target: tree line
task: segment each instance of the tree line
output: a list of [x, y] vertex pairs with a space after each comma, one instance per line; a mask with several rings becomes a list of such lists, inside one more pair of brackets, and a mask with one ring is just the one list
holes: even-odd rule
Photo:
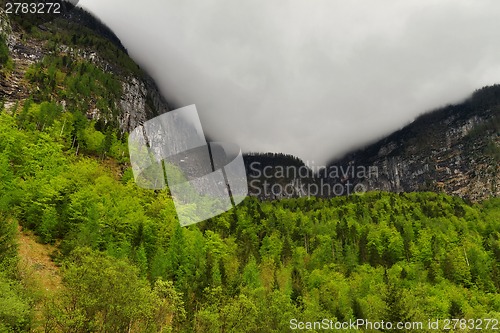
[[[55, 102], [25, 102], [22, 109], [0, 111], [0, 313], [1, 331], [20, 332], [35, 329], [52, 332], [288, 332], [293, 318], [303, 321], [317, 321], [325, 318], [341, 321], [352, 319], [425, 321], [429, 318], [500, 318], [500, 199], [494, 198], [480, 204], [472, 204], [459, 198], [435, 193], [389, 193], [377, 192], [330, 199], [301, 198], [264, 202], [249, 197], [233, 210], [204, 222], [185, 228], [179, 227], [172, 199], [167, 191], [151, 191], [140, 189], [134, 184], [126, 152], [126, 140], [88, 120], [76, 110], [67, 111]], [[25, 288], [17, 263], [16, 233], [18, 225], [34, 231], [41, 242], [58, 245], [53, 258], [60, 267], [63, 287], [55, 294]]]

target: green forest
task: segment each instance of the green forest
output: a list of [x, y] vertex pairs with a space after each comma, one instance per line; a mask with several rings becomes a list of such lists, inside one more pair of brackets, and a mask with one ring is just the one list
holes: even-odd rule
[[[31, 97], [7, 108], [0, 104], [0, 333], [23, 332], [111, 332], [294, 332], [293, 323], [319, 322], [325, 319], [335, 322], [347, 322], [362, 319], [373, 321], [426, 323], [430, 320], [462, 319], [447, 332], [470, 332], [470, 320], [483, 320], [483, 332], [500, 330], [500, 197], [474, 203], [440, 193], [389, 193], [377, 192], [327, 199], [313, 197], [268, 201], [250, 197], [234, 209], [204, 222], [184, 228], [180, 227], [168, 189], [161, 191], [144, 190], [135, 185], [128, 157], [127, 134], [117, 131], [115, 100], [122, 94], [120, 84], [114, 77], [88, 62], [54, 54], [27, 69], [24, 80], [32, 89]], [[49, 249], [59, 277], [54, 290], [43, 288], [32, 280], [22, 264], [21, 241], [24, 234], [34, 235], [35, 239]], [[50, 37], [48, 44], [61, 42], [95, 47], [116, 60], [130, 72], [141, 72], [119, 47], [91, 36], [61, 33]], [[0, 74], [7, 77], [14, 67], [4, 40], [0, 40]], [[89, 120], [85, 114], [91, 105], [102, 111], [100, 120]], [[32, 35], [44, 38], [50, 34], [32, 27]], [[433, 331], [424, 325], [423, 329], [409, 329], [399, 331]], [[360, 329], [369, 332], [391, 331], [386, 329]], [[486, 320], [497, 325], [486, 327]], [[342, 332], [361, 331], [348, 328]], [[321, 331], [312, 327], [308, 332]]]
[[[69, 112], [54, 102], [35, 103], [28, 100], [18, 109], [0, 111], [0, 332], [288, 332], [291, 319], [307, 322], [322, 320], [347, 321], [359, 318], [390, 321], [423, 321], [450, 318], [471, 319], [500, 317], [500, 198], [494, 198], [479, 204], [471, 204], [459, 198], [435, 193], [386, 193], [376, 192], [332, 199], [304, 198], [265, 202], [249, 197], [234, 210], [193, 226], [180, 228], [169, 192], [144, 190], [135, 186], [127, 158], [126, 137], [109, 130], [100, 131], [96, 123], [88, 120], [78, 111]], [[18, 265], [17, 242], [18, 226], [34, 231], [40, 243], [56, 245], [52, 257], [60, 268], [62, 287], [55, 294], [39, 290], [25, 281]]]

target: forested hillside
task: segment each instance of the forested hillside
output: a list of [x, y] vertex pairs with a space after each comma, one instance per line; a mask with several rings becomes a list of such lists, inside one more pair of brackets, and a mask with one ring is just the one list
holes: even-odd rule
[[[434, 193], [393, 194], [377, 192], [331, 199], [306, 198], [267, 202], [249, 198], [233, 211], [188, 228], [180, 228], [168, 191], [143, 191], [134, 184], [127, 161], [126, 145], [113, 134], [98, 132], [95, 123], [82, 118], [75, 112], [62, 110], [56, 103], [25, 103], [22, 110], [1, 110], [0, 117], [0, 259], [1, 266], [0, 323], [3, 331], [86, 332], [284, 332], [290, 331], [290, 320], [315, 321], [325, 318], [341, 321], [358, 318], [391, 321], [425, 321], [429, 318], [500, 318], [500, 199], [494, 198], [479, 204], [471, 205], [458, 198]], [[40, 242], [56, 244], [58, 250], [52, 255], [62, 274], [63, 288], [55, 293], [29, 288], [16, 266], [16, 232], [18, 224], [37, 233]]]
[[[473, 204], [457, 197], [433, 193], [393, 193], [375, 192], [331, 199], [301, 198], [262, 202], [255, 198], [248, 198], [234, 210], [193, 226], [180, 228], [169, 191], [140, 190], [134, 183], [128, 157], [126, 128], [141, 120], [160, 103], [139, 83], [128, 85], [141, 71], [126, 55], [117, 42], [111, 43], [98, 36], [76, 33], [74, 24], [59, 22], [56, 26], [29, 27], [15, 26], [18, 42], [14, 51], [6, 38], [0, 40], [0, 332], [290, 332], [294, 322], [369, 320], [424, 322], [439, 319], [483, 320], [482, 331], [489, 331], [500, 316], [500, 198], [493, 198]], [[34, 234], [39, 242], [54, 250], [51, 258], [57, 266], [59, 288], [44, 288], [31, 280], [25, 266], [21, 264], [19, 228]], [[143, 105], [142, 114], [136, 118], [127, 111], [129, 105]], [[256, 161], [266, 162], [266, 157], [254, 157]], [[39, 52], [21, 57], [24, 51]]]

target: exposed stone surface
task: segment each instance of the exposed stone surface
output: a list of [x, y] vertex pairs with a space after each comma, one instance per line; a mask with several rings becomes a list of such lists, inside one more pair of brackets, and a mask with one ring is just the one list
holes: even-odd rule
[[[7, 17], [0, 8], [0, 32], [6, 37], [15, 69], [6, 77], [0, 77], [0, 98], [4, 100], [5, 106], [8, 108], [30, 96], [29, 86], [24, 78], [27, 69], [34, 63], [39, 62], [47, 55], [51, 55], [55, 53], [67, 55], [74, 59], [83, 59], [97, 66], [105, 72], [112, 73], [122, 84], [122, 93], [120, 99], [114, 102], [118, 110], [117, 121], [122, 131], [129, 131], [151, 118], [169, 110], [168, 104], [162, 96], [154, 82], [147, 74], [133, 75], [115, 65], [111, 62], [99, 56], [96, 51], [88, 48], [76, 48], [65, 45], [59, 45], [56, 51], [48, 50], [42, 41], [33, 38], [28, 34], [12, 29]], [[95, 119], [101, 116], [100, 110], [92, 106], [86, 113], [91, 118]]]
[[[476, 201], [500, 195], [500, 164], [500, 86], [495, 86], [480, 89], [468, 100], [461, 104], [448, 107], [423, 116], [401, 130], [378, 142], [363, 149], [348, 155], [332, 164], [336, 166], [375, 166], [378, 170], [378, 174], [364, 179], [348, 178], [353, 184], [361, 183], [369, 190], [379, 190], [401, 192], [421, 191], [425, 190], [443, 192]], [[332, 179], [333, 182], [347, 180]]]
[[[476, 201], [500, 195], [500, 85], [481, 89], [465, 102], [461, 104], [447, 107], [422, 116], [409, 125], [387, 137], [358, 151], [349, 154], [340, 160], [330, 163], [330, 167], [322, 170], [310, 170], [311, 174], [300, 172], [307, 168], [301, 161], [291, 156], [285, 156], [278, 154], [254, 154], [245, 156], [250, 194], [265, 200], [292, 197], [315, 196], [329, 197], [341, 195], [347, 195], [357, 192], [378, 190], [396, 192], [429, 191], [443, 192]], [[313, 177], [312, 171], [319, 173]]]

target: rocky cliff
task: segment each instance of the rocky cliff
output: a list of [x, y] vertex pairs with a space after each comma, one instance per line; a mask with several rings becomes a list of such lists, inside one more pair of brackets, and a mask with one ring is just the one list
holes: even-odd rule
[[[64, 105], [71, 104], [71, 99], [79, 101], [74, 105], [90, 118], [113, 122], [123, 131], [129, 131], [146, 120], [169, 110], [168, 104], [159, 92], [153, 80], [132, 61], [116, 36], [104, 25], [83, 10], [76, 8], [69, 13], [52, 21], [35, 25], [21, 21], [15, 17], [6, 14], [1, 6], [0, 11], [0, 32], [10, 52], [11, 63], [0, 70], [0, 99], [8, 109], [30, 98], [36, 99], [43, 95], [43, 100], [52, 99]], [[67, 64], [91, 64], [104, 73], [112, 75], [120, 86], [114, 90], [117, 94], [98, 93], [91, 91], [87, 94], [70, 96], [70, 90], [63, 78], [70, 76], [76, 67]], [[43, 87], [51, 82], [50, 75], [55, 71], [53, 88], [46, 94]], [[27, 73], [31, 70], [35, 72], [31, 76]], [[102, 101], [107, 99], [112, 101]]]
[[359, 178], [356, 173], [347, 172], [347, 176], [340, 176], [327, 177], [330, 183], [347, 183], [358, 184], [367, 190], [379, 190], [395, 192], [430, 191], [444, 192], [477, 201], [500, 194], [500, 86], [496, 85], [478, 90], [472, 96], [462, 103], [445, 107], [423, 115], [407, 126], [387, 137], [363, 149], [349, 154], [340, 160], [332, 162], [328, 170], [329, 172], [348, 169], [357, 171], [372, 170], [371, 174], [360, 172]]
[[472, 96], [462, 103], [445, 107], [423, 115], [410, 124], [385, 138], [330, 163], [327, 168], [320, 169], [316, 166], [307, 166], [295, 157], [281, 154], [252, 154], [245, 156], [250, 194], [264, 200], [309, 196], [331, 197], [376, 190], [395, 192], [434, 191], [455, 195], [475, 201], [500, 195], [500, 86], [491, 86], [476, 91]]

